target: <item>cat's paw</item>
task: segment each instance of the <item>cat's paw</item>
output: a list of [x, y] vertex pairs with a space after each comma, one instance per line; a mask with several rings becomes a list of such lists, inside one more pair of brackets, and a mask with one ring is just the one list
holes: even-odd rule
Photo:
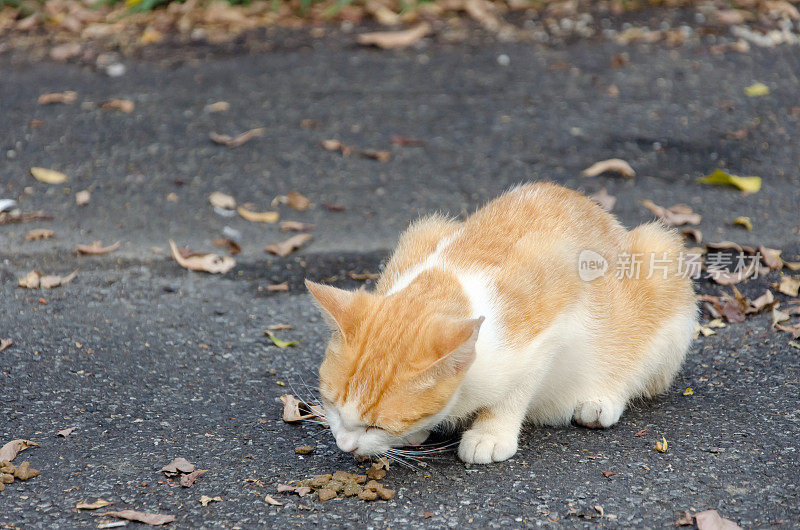
[[615, 424], [619, 419], [623, 411], [623, 407], [611, 400], [602, 398], [579, 403], [574, 410], [573, 419], [578, 424], [590, 428], [608, 428]]
[[504, 461], [510, 458], [516, 453], [518, 446], [517, 435], [506, 436], [489, 433], [476, 429], [472, 429], [465, 432], [462, 436], [459, 446], [458, 454], [460, 459], [467, 463], [487, 464], [488, 463]]

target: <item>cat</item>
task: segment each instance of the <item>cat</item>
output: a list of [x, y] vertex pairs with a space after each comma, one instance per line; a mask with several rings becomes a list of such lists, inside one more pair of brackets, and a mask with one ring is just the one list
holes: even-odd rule
[[519, 434], [524, 421], [555, 426], [574, 423], [591, 428], [609, 428], [617, 422], [630, 399], [655, 396], [668, 388], [688, 351], [698, 314], [692, 281], [680, 267], [684, 246], [679, 235], [656, 221], [628, 231], [611, 215], [583, 195], [549, 182], [523, 184], [494, 199], [462, 222], [437, 214], [417, 220], [403, 233], [373, 292], [347, 291], [306, 280], [307, 287], [333, 332], [319, 371], [320, 393], [328, 421], [339, 449], [360, 456], [380, 456], [392, 447], [421, 444], [437, 426], [470, 425], [459, 441], [458, 457], [469, 464], [506, 461], [517, 452]]

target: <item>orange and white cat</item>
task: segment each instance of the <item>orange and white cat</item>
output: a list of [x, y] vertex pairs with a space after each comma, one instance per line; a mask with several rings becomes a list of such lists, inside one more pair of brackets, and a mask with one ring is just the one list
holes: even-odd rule
[[614, 217], [579, 193], [546, 182], [518, 186], [493, 201], [462, 222], [436, 215], [421, 219], [405, 230], [374, 291], [351, 292], [307, 281], [307, 286], [334, 331], [320, 369], [320, 392], [330, 426], [339, 447], [358, 456], [380, 455], [392, 447], [420, 444], [440, 424], [460, 425], [472, 421], [460, 440], [458, 455], [464, 462], [485, 463], [505, 460], [516, 454], [521, 426], [527, 420], [538, 424], [561, 425], [573, 421], [590, 428], [610, 427], [617, 422], [630, 399], [666, 391], [687, 353], [697, 317], [693, 285], [680, 268], [684, 246], [678, 234], [655, 222], [627, 232]]

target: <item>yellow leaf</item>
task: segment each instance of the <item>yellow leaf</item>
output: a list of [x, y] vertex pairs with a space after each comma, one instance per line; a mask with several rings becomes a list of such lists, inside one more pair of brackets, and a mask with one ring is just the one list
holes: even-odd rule
[[236, 209], [240, 216], [249, 221], [254, 222], [274, 223], [278, 221], [280, 213], [272, 211], [260, 212], [255, 212], [248, 210], [243, 207], [240, 207]]
[[657, 442], [656, 443], [654, 447], [655, 450], [659, 452], [663, 453], [667, 452], [668, 448], [668, 443], [664, 436], [662, 436], [662, 440]]
[[50, 184], [60, 184], [67, 181], [67, 176], [60, 172], [50, 169], [38, 167], [32, 167], [30, 170], [31, 175], [38, 181]]
[[291, 347], [296, 345], [300, 341], [284, 341], [275, 336], [272, 332], [268, 331], [265, 333], [277, 347], [282, 348]]
[[701, 183], [715, 185], [728, 185], [733, 186], [745, 192], [750, 193], [758, 192], [761, 188], [761, 178], [756, 176], [741, 177], [729, 174], [719, 168], [710, 175], [697, 179]]
[[769, 87], [763, 83], [757, 82], [745, 88], [745, 94], [749, 97], [758, 97], [768, 95], [770, 91]]
[[750, 218], [745, 216], [741, 216], [734, 219], [733, 224], [736, 225], [742, 226], [748, 230], [752, 232], [753, 226], [752, 222]]
[[693, 389], [690, 387], [688, 387], [683, 393], [684, 396], [689, 396], [694, 394]]

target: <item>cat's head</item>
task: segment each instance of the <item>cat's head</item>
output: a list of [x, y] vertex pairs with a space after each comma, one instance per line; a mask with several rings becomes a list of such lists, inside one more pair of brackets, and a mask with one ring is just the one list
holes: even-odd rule
[[379, 455], [391, 447], [418, 444], [425, 440], [430, 430], [444, 419], [454, 401], [463, 378], [475, 358], [475, 344], [483, 319], [456, 319], [435, 313], [422, 301], [415, 301], [395, 295], [383, 296], [362, 291], [351, 292], [307, 281], [306, 285], [314, 297], [333, 332], [320, 371], [320, 391], [329, 424], [340, 449], [360, 456]]

